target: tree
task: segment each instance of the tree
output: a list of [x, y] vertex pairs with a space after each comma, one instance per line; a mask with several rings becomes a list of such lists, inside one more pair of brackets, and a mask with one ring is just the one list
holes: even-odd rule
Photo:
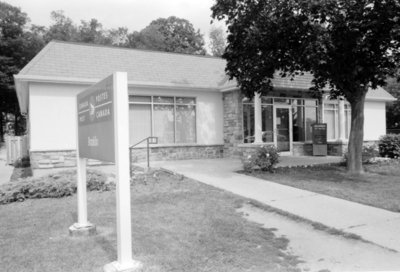
[[400, 59], [400, 28], [399, 23], [400, 5], [399, 0], [322, 0], [318, 1], [302, 0], [281, 1], [277, 0], [251, 1], [243, 0], [218, 0], [212, 8], [213, 17], [225, 21], [228, 26], [228, 45], [223, 56], [227, 61], [226, 69], [229, 76], [236, 79], [243, 92], [248, 96], [252, 96], [254, 91], [263, 94], [270, 92], [273, 87], [271, 81], [275, 71], [279, 71], [280, 76], [288, 76], [292, 78], [308, 70], [314, 75], [312, 91], [319, 96], [326, 88], [333, 97], [344, 96], [351, 105], [351, 129], [348, 148], [349, 152], [347, 168], [350, 173], [359, 174], [363, 172], [361, 156], [363, 142], [364, 104], [366, 93], [370, 87], [384, 86], [387, 76], [393, 76]]
[[58, 11], [52, 11], [51, 14], [51, 18], [53, 21], [53, 23], [49, 28], [47, 32], [44, 37], [46, 41], [47, 42], [48, 42], [54, 39], [55, 40], [66, 41], [75, 41], [77, 40], [77, 36], [78, 30], [77, 28], [71, 19], [65, 16], [64, 11], [60, 10]]
[[111, 41], [107, 41], [102, 25], [97, 19], [92, 18], [91, 20], [87, 22], [88, 21], [81, 20], [81, 24], [79, 27], [77, 38], [77, 41], [86, 43], [103, 44], [111, 43]]
[[26, 25], [28, 23], [29, 19], [26, 14], [18, 8], [3, 2], [0, 2], [0, 120], [0, 136], [2, 136], [3, 130], [2, 132], [3, 119], [8, 113], [12, 113], [15, 117], [16, 120], [19, 115], [19, 110], [18, 103], [14, 87], [13, 75], [18, 73], [21, 68], [41, 49], [44, 44], [42, 37], [38, 35], [39, 31], [37, 26], [33, 26], [29, 29]]
[[226, 36], [222, 27], [218, 27], [212, 26], [212, 27], [209, 33], [210, 43], [210, 47], [212, 55], [217, 57], [221, 57], [223, 54], [225, 50], [226, 44]]
[[139, 48], [143, 45], [141, 41], [140, 32], [136, 31], [133, 32], [127, 35], [127, 39], [128, 37], [127, 43], [127, 47], [132, 48]]
[[175, 15], [167, 18], [160, 18], [151, 22], [150, 25], [145, 28], [138, 34], [133, 34], [130, 38], [130, 44], [136, 46], [136, 48], [143, 48], [161, 51], [204, 55], [205, 53], [203, 36], [200, 34], [199, 30], [195, 31], [194, 27], [188, 20], [175, 17]]
[[109, 44], [117, 46], [128, 46], [129, 38], [128, 29], [125, 27], [120, 27], [116, 29], [112, 29], [108, 31], [107, 30], [105, 36], [106, 34], [105, 40], [106, 38], [106, 43]]

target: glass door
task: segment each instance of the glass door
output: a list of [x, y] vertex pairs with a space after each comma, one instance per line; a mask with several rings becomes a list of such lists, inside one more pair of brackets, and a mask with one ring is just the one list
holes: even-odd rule
[[291, 110], [290, 106], [275, 106], [274, 116], [275, 124], [275, 141], [277, 148], [279, 152], [291, 152], [291, 138], [292, 130]]

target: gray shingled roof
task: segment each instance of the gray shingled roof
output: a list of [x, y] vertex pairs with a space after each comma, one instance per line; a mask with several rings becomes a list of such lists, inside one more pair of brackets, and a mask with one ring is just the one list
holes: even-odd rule
[[[216, 89], [220, 89], [237, 86], [235, 80], [229, 81], [225, 73], [226, 60], [220, 58], [143, 50], [75, 43], [52, 41], [29, 63], [21, 70], [18, 76], [57, 78], [91, 79], [99, 80], [116, 71], [127, 72], [129, 82], [143, 82], [161, 85], [172, 85]], [[308, 73], [293, 80], [276, 76], [273, 80], [274, 87], [291, 89], [308, 90], [311, 86], [312, 75]], [[368, 93], [367, 98], [392, 100], [392, 96], [381, 88]]]
[[101, 79], [116, 71], [128, 72], [128, 81], [135, 81], [159, 83], [179, 84], [193, 86], [198, 86], [215, 88], [223, 84], [226, 80], [224, 71], [225, 65], [225, 61], [219, 58], [160, 52], [112, 47], [51, 41], [18, 75], [24, 75], [54, 77], [63, 77], [93, 79]]
[[[161, 84], [174, 84], [201, 87], [218, 88], [232, 86], [236, 86], [236, 81], [229, 81], [225, 73], [226, 60], [220, 58], [142, 50], [86, 44], [52, 41], [26, 66], [22, 69], [18, 75], [24, 75], [45, 77], [64, 78], [101, 79], [116, 71], [123, 71], [128, 73], [128, 81], [143, 82], [149, 82]], [[298, 77], [293, 81], [286, 78], [276, 77], [273, 81], [275, 87], [282, 88], [308, 89], [311, 85], [311, 76]]]

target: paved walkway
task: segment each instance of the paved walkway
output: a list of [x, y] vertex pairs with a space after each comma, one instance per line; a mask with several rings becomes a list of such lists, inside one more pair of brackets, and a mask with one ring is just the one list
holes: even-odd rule
[[381, 246], [387, 248], [400, 252], [400, 213], [396, 213], [324, 195], [279, 184], [236, 173], [234, 172], [241, 169], [241, 164], [239, 160], [225, 159], [211, 159], [209, 160], [192, 160], [180, 161], [152, 162], [152, 167], [161, 167], [181, 174], [209, 185], [223, 189], [244, 197], [254, 199], [273, 207], [315, 222], [347, 232], [361, 236], [365, 240]]
[[10, 179], [14, 169], [14, 167], [6, 164], [6, 148], [4, 144], [2, 143], [0, 143], [0, 184], [2, 184], [10, 181]]

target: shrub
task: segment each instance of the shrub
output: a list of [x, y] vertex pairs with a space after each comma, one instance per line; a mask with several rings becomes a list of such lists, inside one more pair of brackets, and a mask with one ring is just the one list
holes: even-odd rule
[[90, 191], [108, 191], [114, 188], [115, 186], [114, 178], [103, 174], [102, 172], [92, 170], [87, 173], [87, 189]]
[[69, 180], [59, 179], [55, 182], [50, 182], [47, 180], [37, 180], [30, 178], [22, 180], [20, 180], [17, 182], [7, 183], [0, 187], [0, 204], [4, 204], [13, 202], [18, 201], [22, 201], [26, 199], [43, 198], [58, 198], [62, 197], [69, 196], [76, 192], [76, 184], [75, 184]]
[[[0, 186], [0, 204], [4, 204], [19, 201], [24, 201], [25, 199], [46, 198], [59, 198], [73, 195], [77, 191], [76, 176], [76, 171], [64, 171], [54, 174], [50, 174], [44, 177], [38, 178], [32, 178], [20, 179], [14, 182], [7, 183]], [[107, 191], [114, 188], [114, 184], [109, 177], [99, 171], [89, 170], [87, 176], [87, 188], [90, 192], [94, 190], [101, 191]]]
[[257, 148], [253, 154], [250, 154], [244, 157], [242, 160], [244, 171], [249, 172], [256, 168], [258, 168], [263, 171], [266, 171], [273, 172], [273, 169], [275, 166], [279, 161], [279, 155], [277, 150], [275, 146], [266, 145], [258, 148]]
[[382, 157], [396, 158], [400, 158], [400, 134], [389, 134], [382, 136], [379, 141], [379, 152]]
[[[362, 149], [362, 162], [365, 163], [371, 163], [376, 161], [375, 158], [380, 156], [378, 146], [375, 144], [366, 144], [368, 145], [364, 145]], [[347, 163], [348, 153], [347, 151], [343, 156], [343, 164], [345, 164]]]

